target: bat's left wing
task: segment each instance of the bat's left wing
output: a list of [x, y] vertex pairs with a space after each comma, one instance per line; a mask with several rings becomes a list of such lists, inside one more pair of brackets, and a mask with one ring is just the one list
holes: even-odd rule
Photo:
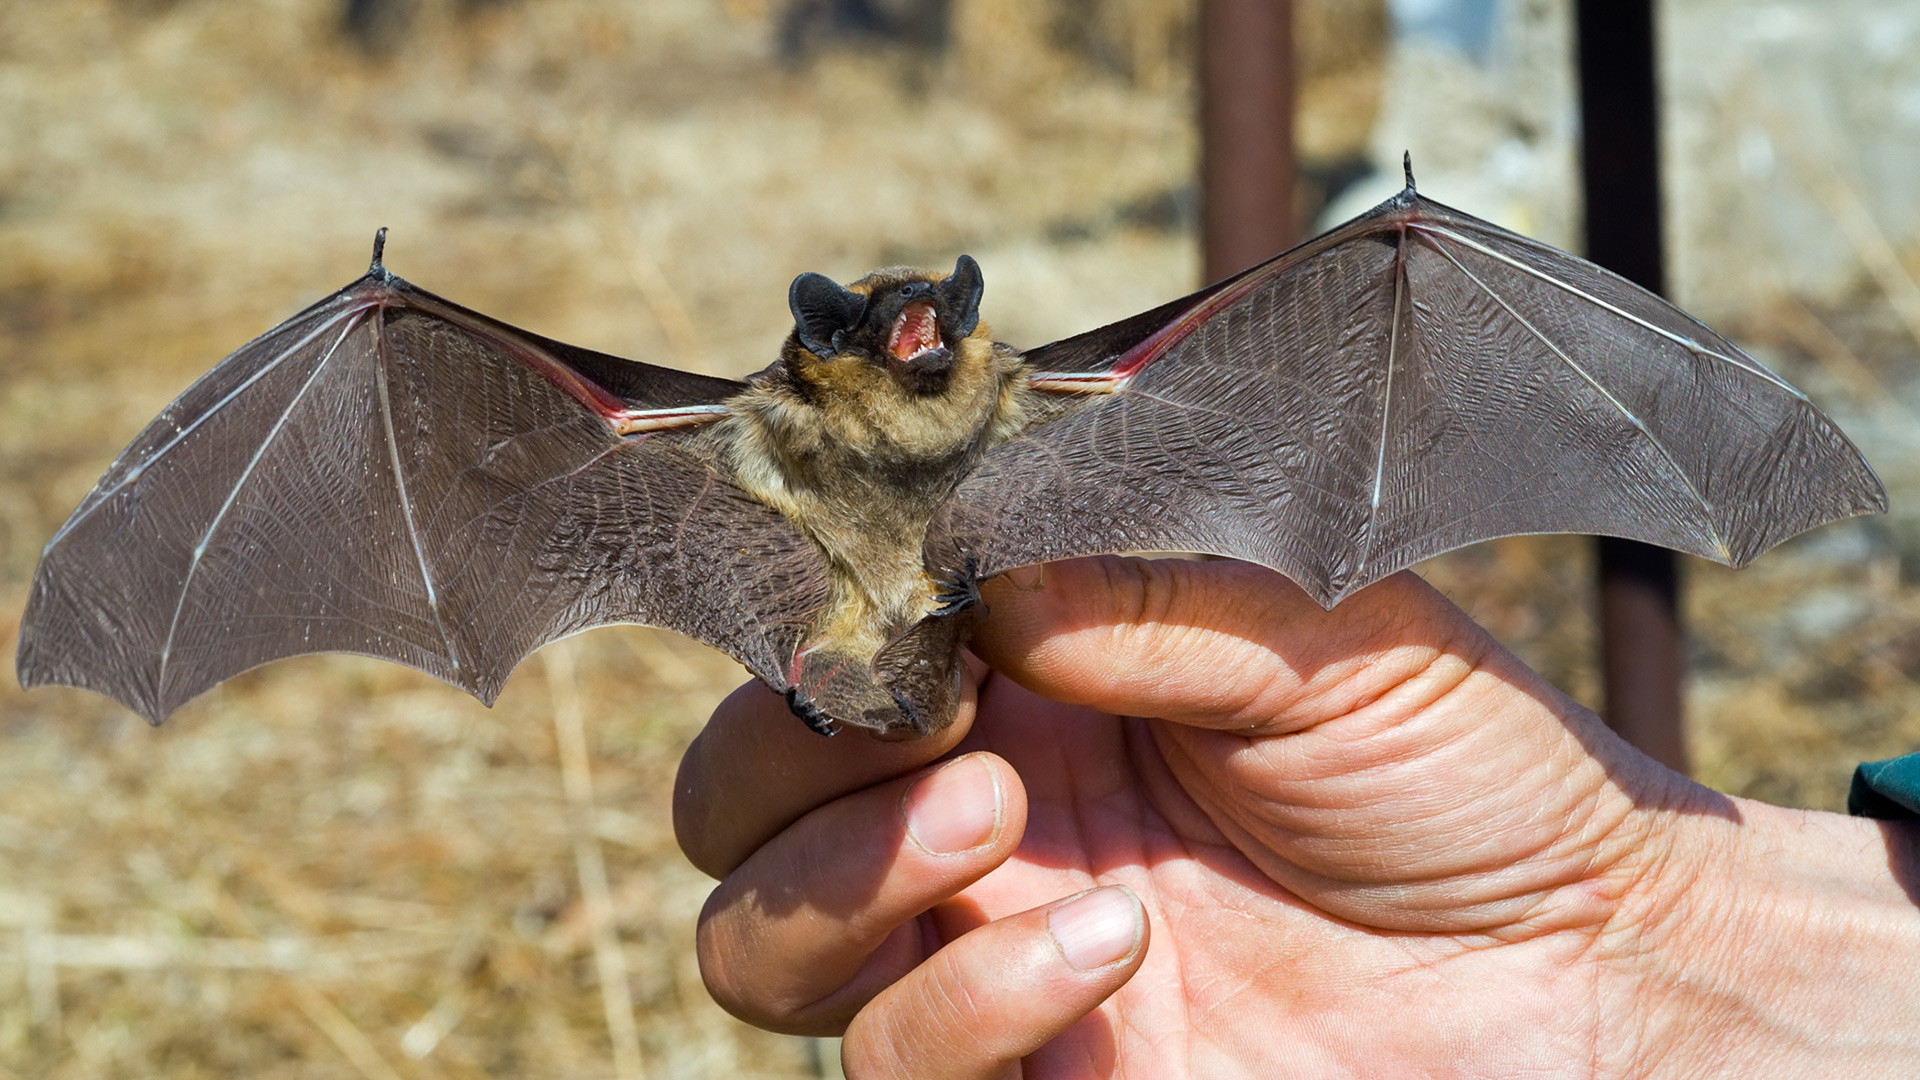
[[1326, 606], [1415, 561], [1486, 538], [1525, 533], [1576, 532], [1635, 538], [1739, 566], [1785, 538], [1831, 520], [1886, 509], [1885, 492], [1855, 448], [1804, 396], [1718, 335], [1658, 297], [1596, 266], [1419, 196], [1408, 190], [1345, 226], [1180, 302], [1026, 354], [1052, 409], [1023, 436], [992, 451], [933, 520], [926, 555], [935, 572], [992, 575], [1018, 566], [1089, 554], [1151, 549], [1212, 553], [1260, 563], [1291, 577]]
[[742, 384], [618, 359], [535, 336], [416, 289], [378, 265], [367, 275], [236, 352], [182, 395], [130, 445], [48, 545], [33, 584], [18, 651], [23, 684], [63, 683], [108, 693], [155, 722], [214, 683], [276, 658], [331, 650], [387, 657], [442, 678], [490, 702], [516, 663], [542, 643], [605, 622], [643, 622], [675, 629], [727, 651], [772, 686], [785, 689], [798, 645], [831, 588], [822, 554], [778, 514], [736, 488], [717, 459], [710, 426]]

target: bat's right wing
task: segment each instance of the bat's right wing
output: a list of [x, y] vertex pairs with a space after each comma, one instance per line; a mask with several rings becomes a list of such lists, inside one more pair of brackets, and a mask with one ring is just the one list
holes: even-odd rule
[[1026, 354], [1049, 413], [1019, 438], [990, 452], [933, 520], [925, 554], [935, 573], [987, 576], [1029, 563], [1126, 550], [1196, 551], [1240, 558], [1286, 573], [1326, 606], [1414, 561], [1482, 539], [1522, 533], [1583, 532], [1645, 540], [1739, 566], [1791, 535], [1834, 519], [1886, 509], [1885, 492], [1856, 449], [1805, 397], [1722, 338], [1655, 295], [1591, 264], [1406, 191], [1345, 226], [1180, 302]]
[[724, 479], [706, 421], [741, 384], [617, 359], [534, 336], [415, 289], [376, 265], [368, 275], [242, 348], [185, 392], [127, 448], [47, 547], [33, 583], [17, 657], [22, 683], [79, 685], [112, 696], [155, 722], [216, 682], [276, 658], [330, 650], [398, 660], [491, 701], [517, 662], [545, 642], [601, 623], [634, 622], [669, 627], [727, 651], [768, 683], [782, 688], [800, 639], [830, 590], [823, 555], [777, 514]]

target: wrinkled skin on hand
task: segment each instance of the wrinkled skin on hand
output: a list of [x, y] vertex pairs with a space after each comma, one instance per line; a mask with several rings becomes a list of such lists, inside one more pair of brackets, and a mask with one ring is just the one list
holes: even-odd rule
[[[752, 684], [728, 698], [684, 761], [674, 810], [681, 843], [697, 866], [722, 879], [702, 917], [699, 954], [710, 989], [729, 1011], [771, 1030], [844, 1035], [849, 1076], [1202, 1077], [1410, 1075], [1617, 1077], [1688, 1073], [1694, 1049], [1737, 1063], [1687, 1011], [1710, 946], [1687, 936], [1686, 919], [1727, 927], [1711, 895], [1686, 889], [1726, 852], [1750, 805], [1706, 790], [1640, 756], [1498, 645], [1417, 577], [1403, 572], [1326, 613], [1284, 578], [1245, 564], [1098, 558], [1021, 571], [992, 583], [959, 724], [920, 743], [817, 738], [784, 721], [782, 702]], [[1885, 862], [1887, 845], [1857, 830], [1809, 841]], [[1737, 982], [1736, 965], [1718, 961], [1712, 973]]]

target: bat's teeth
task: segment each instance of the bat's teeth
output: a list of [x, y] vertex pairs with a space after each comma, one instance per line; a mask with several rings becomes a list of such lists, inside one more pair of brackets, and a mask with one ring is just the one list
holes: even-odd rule
[[907, 305], [896, 319], [889, 338], [889, 351], [898, 359], [908, 361], [943, 347], [933, 306], [924, 300]]

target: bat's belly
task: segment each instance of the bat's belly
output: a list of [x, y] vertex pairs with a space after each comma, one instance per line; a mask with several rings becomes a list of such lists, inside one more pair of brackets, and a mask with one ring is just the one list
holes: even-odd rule
[[933, 609], [933, 584], [921, 561], [917, 536], [911, 545], [872, 543], [877, 537], [870, 536], [847, 546], [833, 543], [845, 537], [833, 537], [822, 543], [833, 569], [834, 590], [829, 605], [815, 621], [810, 645], [842, 655], [869, 660], [884, 644], [913, 625]]

